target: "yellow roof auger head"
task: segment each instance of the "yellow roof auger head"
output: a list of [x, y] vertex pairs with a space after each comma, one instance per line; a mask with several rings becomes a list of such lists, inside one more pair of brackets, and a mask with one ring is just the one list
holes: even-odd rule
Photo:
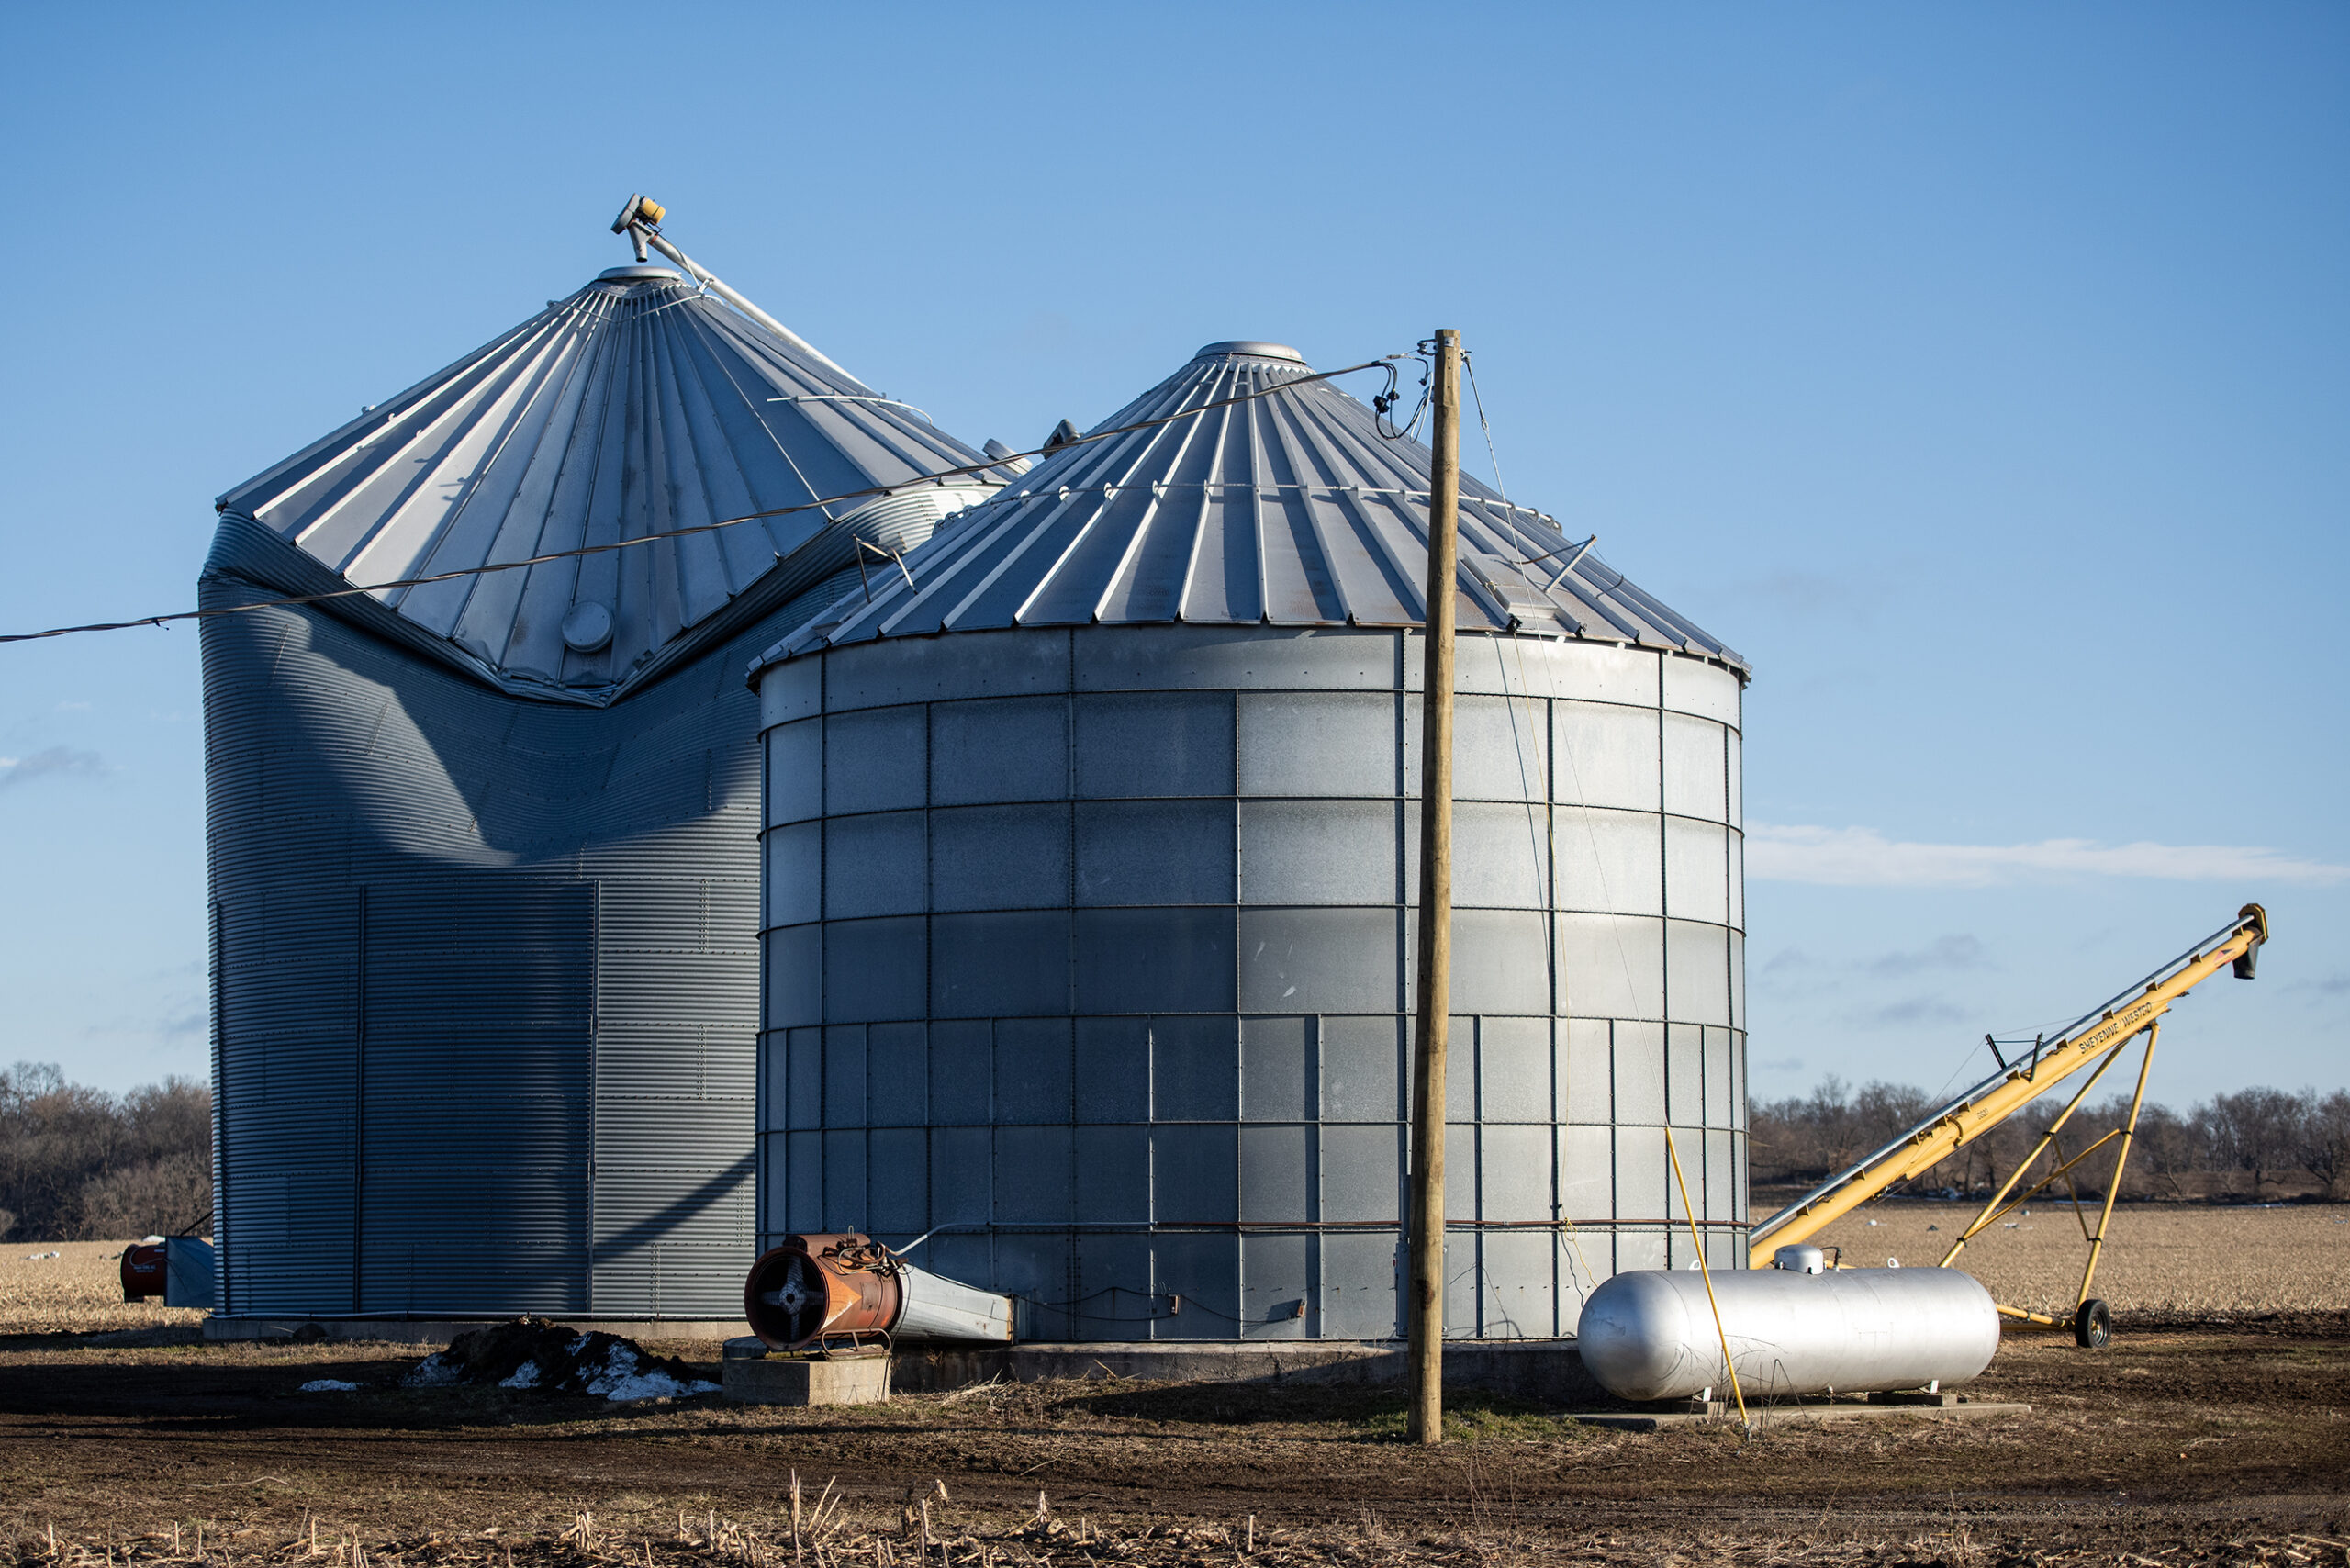
[[616, 234], [627, 233], [632, 241], [637, 262], [643, 263], [648, 260], [647, 235], [658, 232], [660, 223], [666, 216], [666, 208], [660, 204], [639, 194], [632, 193], [611, 225], [611, 231]]
[[666, 207], [650, 198], [632, 193], [611, 226], [611, 231], [618, 235], [632, 225], [641, 224], [656, 230], [666, 215]]

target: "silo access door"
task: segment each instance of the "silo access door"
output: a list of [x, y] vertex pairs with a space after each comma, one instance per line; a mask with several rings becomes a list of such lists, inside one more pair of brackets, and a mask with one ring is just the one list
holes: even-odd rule
[[579, 1313], [588, 1306], [596, 890], [592, 883], [531, 880], [487, 871], [366, 890], [363, 900], [357, 1293], [361, 1312], [420, 1316], [521, 1311]]

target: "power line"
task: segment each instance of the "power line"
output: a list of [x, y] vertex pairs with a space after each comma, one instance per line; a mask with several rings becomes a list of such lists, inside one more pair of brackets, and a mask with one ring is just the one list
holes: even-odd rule
[[231, 605], [0, 635], [0, 644], [20, 643], [86, 633], [106, 632], [312, 604], [351, 597], [375, 594], [617, 551], [667, 539], [712, 532], [755, 521], [827, 508], [841, 503], [888, 496], [946, 479], [984, 475], [1024, 458], [1032, 458], [1187, 419], [1205, 411], [1271, 396], [1303, 386], [1374, 368], [1386, 368], [1404, 355], [1385, 355], [1349, 367], [1298, 376], [1276, 385], [1192, 406], [1169, 414], [1080, 436], [1050, 447], [1001, 454], [983, 462], [928, 473], [892, 484], [872, 487], [702, 524], [649, 533], [618, 541], [378, 583]]

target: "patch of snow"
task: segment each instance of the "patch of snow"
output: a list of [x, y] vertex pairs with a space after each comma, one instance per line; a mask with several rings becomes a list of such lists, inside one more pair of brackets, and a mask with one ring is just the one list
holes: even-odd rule
[[613, 1346], [600, 1368], [587, 1372], [583, 1380], [584, 1392], [615, 1402], [678, 1397], [718, 1392], [720, 1385], [707, 1381], [684, 1381], [655, 1366], [648, 1368], [632, 1346], [624, 1344]]
[[443, 1355], [437, 1354], [421, 1361], [402, 1381], [405, 1387], [430, 1387], [452, 1384], [460, 1381], [463, 1367]]
[[356, 1391], [360, 1386], [355, 1383], [322, 1377], [302, 1384], [299, 1391], [307, 1393], [346, 1392]]
[[50, 1250], [26, 1255], [25, 1260], [29, 1261], [62, 1258], [62, 1252], [57, 1250]]
[[541, 1370], [536, 1361], [525, 1361], [508, 1378], [500, 1382], [499, 1387], [517, 1390], [529, 1389], [536, 1386], [540, 1381]]
[[686, 1397], [720, 1392], [719, 1383], [702, 1380], [683, 1381], [657, 1369], [649, 1372], [611, 1382], [608, 1385], [600, 1383], [591, 1390], [614, 1402], [628, 1402], [645, 1399]]

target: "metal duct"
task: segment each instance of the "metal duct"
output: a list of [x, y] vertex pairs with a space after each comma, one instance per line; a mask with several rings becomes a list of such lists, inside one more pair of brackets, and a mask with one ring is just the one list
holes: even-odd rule
[[1013, 1336], [1013, 1303], [1003, 1295], [983, 1292], [920, 1270], [861, 1234], [793, 1235], [758, 1259], [746, 1277], [744, 1292], [744, 1316], [755, 1334], [773, 1350], [795, 1350], [821, 1341], [872, 1338], [910, 1342], [1010, 1342]]

